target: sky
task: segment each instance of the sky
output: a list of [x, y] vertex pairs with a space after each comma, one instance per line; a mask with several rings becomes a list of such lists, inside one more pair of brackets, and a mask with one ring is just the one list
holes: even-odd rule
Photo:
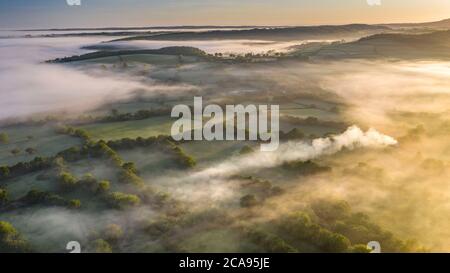
[[[388, 23], [436, 21], [450, 17], [450, 1], [446, 0], [228, 0], [224, 1], [210, 0], [81, 0], [81, 6], [69, 6], [66, 2], [76, 0], [0, 0], [0, 29], [43, 28], [92, 27], [129, 26], [197, 25], [259, 25], [263, 26], [336, 24], [359, 23]], [[371, 5], [367, 3], [381, 1], [381, 5]]]

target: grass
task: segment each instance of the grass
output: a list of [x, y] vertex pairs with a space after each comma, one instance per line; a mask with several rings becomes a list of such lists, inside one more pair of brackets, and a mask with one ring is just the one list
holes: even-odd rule
[[91, 124], [83, 126], [80, 128], [87, 130], [95, 140], [115, 140], [125, 138], [135, 138], [140, 137], [147, 138], [152, 136], [165, 135], [170, 135], [170, 131], [173, 121], [170, 117], [155, 117], [155, 118], [133, 121], [102, 123]]
[[[48, 156], [52, 156], [60, 151], [73, 146], [81, 144], [79, 139], [55, 133], [53, 126], [28, 126], [23, 125], [0, 129], [0, 131], [9, 134], [9, 143], [5, 144], [0, 144], [0, 165], [12, 165], [22, 161], [30, 161], [37, 156], [45, 157]], [[36, 150], [36, 154], [29, 154], [24, 151], [28, 148], [33, 148]], [[14, 149], [19, 149], [20, 151], [19, 155], [14, 155], [10, 152]], [[28, 139], [28, 135], [32, 137], [32, 139]]]

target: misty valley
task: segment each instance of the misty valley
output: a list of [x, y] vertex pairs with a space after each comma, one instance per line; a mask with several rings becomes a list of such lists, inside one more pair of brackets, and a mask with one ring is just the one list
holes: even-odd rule
[[[450, 244], [450, 106], [450, 24], [449, 20], [434, 24], [312, 26], [304, 27], [206, 27], [199, 29], [176, 27], [140, 29], [57, 29], [0, 33], [0, 83], [0, 252], [44, 252], [67, 253], [66, 244], [79, 241], [82, 252], [107, 253], [115, 252], [176, 253], [369, 253], [368, 242], [380, 242], [381, 252], [448, 252]], [[226, 105], [264, 107], [270, 129], [254, 131], [245, 120], [228, 114]], [[275, 138], [272, 105], [279, 105], [279, 143], [276, 149], [262, 150], [271, 140], [260, 138], [262, 132]], [[224, 129], [208, 140], [201, 134], [212, 127]], [[194, 113], [203, 111], [202, 120], [193, 120]], [[203, 105], [195, 105], [201, 96]]]

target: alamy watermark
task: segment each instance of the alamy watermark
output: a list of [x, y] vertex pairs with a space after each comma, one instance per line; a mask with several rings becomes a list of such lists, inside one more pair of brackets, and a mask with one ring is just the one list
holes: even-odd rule
[[380, 6], [382, 4], [381, 1], [382, 0], [366, 0], [368, 5], [371, 6]]
[[81, 0], [66, 0], [67, 5], [72, 6], [80, 6], [81, 4]]
[[[203, 110], [203, 102], [202, 97], [194, 97], [194, 104], [193, 109], [187, 105], [178, 105], [174, 106], [171, 113], [171, 117], [180, 119], [176, 120], [171, 129], [171, 135], [173, 139], [177, 141], [184, 140], [194, 140], [198, 141], [205, 140], [209, 141], [218, 140], [239, 140], [262, 141], [261, 147], [261, 151], [275, 151], [279, 145], [279, 105], [245, 105], [225, 105], [225, 112], [220, 105], [207, 105]], [[208, 119], [204, 124], [204, 118]], [[270, 118], [270, 127], [268, 126]]]

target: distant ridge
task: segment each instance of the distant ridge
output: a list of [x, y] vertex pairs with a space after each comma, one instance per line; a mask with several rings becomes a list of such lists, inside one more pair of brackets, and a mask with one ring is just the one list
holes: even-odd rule
[[392, 30], [386, 26], [358, 24], [351, 24], [347, 25], [332, 25], [310, 26], [271, 28], [240, 29], [234, 30], [216, 30], [200, 32], [182, 32], [166, 33], [155, 35], [142, 35], [115, 40], [113, 41], [147, 40], [210, 40], [233, 39], [247, 39], [251, 40], [258, 39], [273, 41], [286, 41], [302, 39], [337, 39], [353, 37], [357, 36], [361, 34], [368, 35], [390, 31]]
[[431, 22], [417, 23], [409, 23], [389, 24], [383, 24], [383, 26], [386, 26], [396, 28], [433, 28], [450, 29], [450, 19], [443, 19], [443, 20]]
[[[257, 28], [264, 28], [270, 26], [220, 26], [207, 25], [203, 26], [160, 26], [138, 27], [112, 27], [90, 28], [61, 28], [39, 29], [21, 29], [17, 31], [57, 31], [104, 31], [109, 30], [113, 31], [134, 30], [143, 30], [166, 29], [187, 29], [185, 30], [194, 29], [234, 29]], [[270, 27], [276, 27], [275, 25]]]

